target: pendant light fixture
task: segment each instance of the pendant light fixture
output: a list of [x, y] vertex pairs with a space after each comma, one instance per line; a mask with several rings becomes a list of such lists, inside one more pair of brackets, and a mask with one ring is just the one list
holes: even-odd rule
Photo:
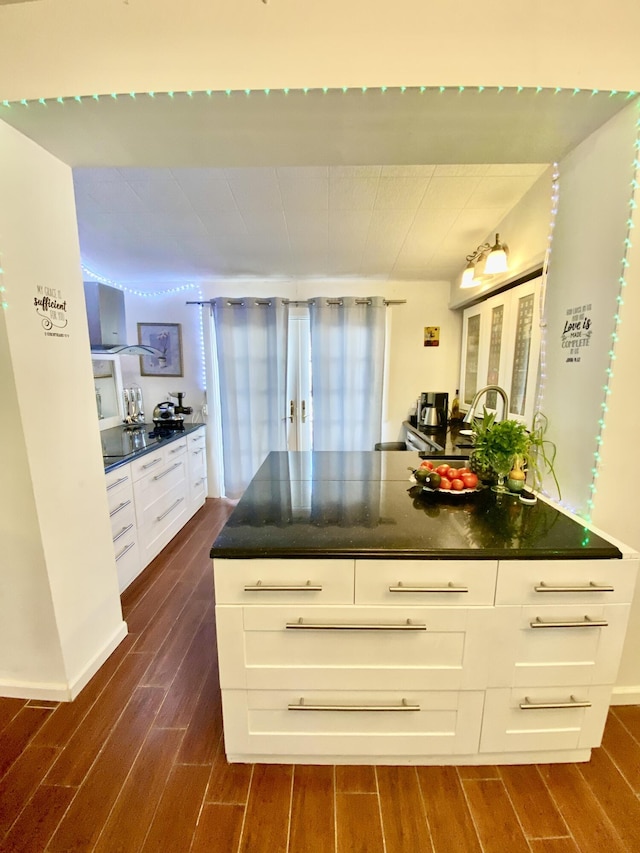
[[[460, 284], [460, 288], [467, 288], [474, 287], [480, 284], [483, 277], [508, 271], [508, 247], [500, 241], [499, 234], [496, 234], [495, 242], [493, 246], [488, 243], [480, 244], [472, 254], [466, 256], [467, 264], [463, 272]], [[478, 264], [484, 262], [484, 267], [482, 271], [478, 271]]]

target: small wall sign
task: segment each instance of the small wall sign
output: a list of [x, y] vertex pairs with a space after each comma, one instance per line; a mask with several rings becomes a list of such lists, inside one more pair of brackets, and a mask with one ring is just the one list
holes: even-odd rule
[[592, 331], [592, 321], [590, 315], [592, 308], [591, 303], [566, 309], [564, 326], [561, 335], [561, 347], [564, 351], [565, 363], [579, 363], [581, 359], [582, 348], [590, 346]]
[[34, 299], [34, 307], [36, 314], [41, 320], [45, 337], [69, 338], [69, 333], [61, 330], [66, 328], [68, 323], [67, 310], [67, 302], [64, 298], [60, 289], [44, 286], [36, 285], [37, 293]]
[[440, 338], [440, 327], [424, 327], [424, 347], [435, 347], [439, 346]]

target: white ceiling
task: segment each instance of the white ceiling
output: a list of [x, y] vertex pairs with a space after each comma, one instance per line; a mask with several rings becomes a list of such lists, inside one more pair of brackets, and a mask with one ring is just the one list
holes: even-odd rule
[[[464, 266], [465, 256], [484, 241], [554, 159], [559, 159], [627, 104], [625, 97], [548, 90], [444, 91], [397, 90], [225, 93], [89, 97], [27, 105], [0, 106], [0, 117], [73, 167], [82, 260], [94, 273], [125, 285], [143, 287], [232, 276], [285, 277], [372, 277], [384, 280], [454, 278]], [[518, 235], [501, 234], [507, 243]]]

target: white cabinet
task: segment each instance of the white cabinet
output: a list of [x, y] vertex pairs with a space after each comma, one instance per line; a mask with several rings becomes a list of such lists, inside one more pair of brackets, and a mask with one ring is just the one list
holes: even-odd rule
[[187, 435], [187, 454], [188, 460], [187, 464], [188, 486], [189, 516], [193, 515], [204, 503], [207, 495], [207, 467], [205, 426]]
[[[509, 416], [531, 424], [535, 406], [535, 393], [540, 344], [539, 290], [540, 277], [512, 289], [488, 298], [482, 302], [465, 310], [463, 317], [463, 338], [460, 385], [463, 408], [470, 405], [476, 392], [486, 385], [500, 385], [509, 395]], [[501, 403], [494, 392], [490, 392], [480, 402], [480, 414], [484, 405], [490, 411], [497, 410], [502, 415]]]
[[118, 576], [119, 588], [121, 593], [141, 571], [131, 471], [130, 465], [126, 465], [106, 474], [106, 485], [114, 551]]
[[218, 648], [226, 752], [230, 761], [310, 761], [326, 763], [533, 763], [541, 761], [587, 760], [591, 748], [599, 743], [620, 656], [637, 569], [637, 560], [498, 560], [224, 559], [214, 559]]

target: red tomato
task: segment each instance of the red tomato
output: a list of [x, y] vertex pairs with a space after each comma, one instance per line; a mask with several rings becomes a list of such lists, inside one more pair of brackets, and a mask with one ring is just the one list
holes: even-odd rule
[[430, 471], [433, 470], [433, 463], [429, 460], [423, 460], [420, 465], [419, 467], [422, 468], [426, 468]]
[[448, 471], [450, 467], [447, 463], [439, 465], [436, 469], [435, 469], [437, 473], [441, 475], [446, 477]]
[[452, 488], [451, 483], [447, 478], [441, 475], [441, 479], [439, 487], [442, 490], [449, 490]]
[[456, 470], [459, 477], [461, 477], [465, 474], [470, 473], [470, 469], [466, 467], [462, 467]]
[[451, 489], [455, 491], [462, 491], [465, 487], [463, 480], [459, 478], [454, 478], [451, 482]]
[[476, 474], [472, 472], [464, 474], [462, 478], [465, 486], [467, 488], [475, 489], [478, 484], [478, 478]]
[[452, 480], [457, 477], [460, 476], [460, 469], [458, 469], [454, 467], [450, 467], [447, 475], [450, 480]]

